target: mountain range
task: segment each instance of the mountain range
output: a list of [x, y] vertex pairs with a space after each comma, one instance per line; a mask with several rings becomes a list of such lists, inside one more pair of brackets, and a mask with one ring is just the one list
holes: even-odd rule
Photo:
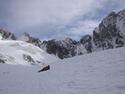
[[13, 33], [6, 31], [2, 29], [0, 29], [0, 39], [3, 40], [21, 40], [32, 44], [39, 47], [41, 49], [45, 51], [50, 54], [52, 54], [60, 58], [61, 59], [67, 58], [71, 57], [88, 53], [91, 53], [97, 51], [122, 47], [125, 45], [125, 9], [124, 9], [120, 11], [116, 13], [117, 12], [112, 12], [107, 15], [101, 22], [98, 27], [95, 27], [95, 28], [92, 35], [85, 35], [78, 41], [72, 39], [68, 37], [62, 40], [55, 39], [47, 40], [40, 40], [39, 38], [35, 38], [30, 35], [31, 34], [25, 33], [19, 38], [16, 37]]

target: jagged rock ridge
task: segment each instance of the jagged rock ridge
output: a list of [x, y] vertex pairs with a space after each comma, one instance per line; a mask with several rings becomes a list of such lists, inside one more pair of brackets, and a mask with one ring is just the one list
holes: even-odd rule
[[12, 40], [16, 40], [16, 35], [15, 37], [14, 33], [9, 32], [3, 29], [0, 29], [0, 39], [5, 40], [3, 39]]

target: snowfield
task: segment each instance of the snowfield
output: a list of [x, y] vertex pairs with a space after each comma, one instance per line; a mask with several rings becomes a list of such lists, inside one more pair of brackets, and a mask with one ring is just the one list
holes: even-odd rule
[[125, 94], [125, 48], [123, 47], [124, 48], [120, 48], [103, 51], [97, 52], [91, 54], [87, 54], [82, 56], [78, 56], [73, 58], [62, 60], [58, 60], [54, 63], [50, 63], [50, 70], [49, 70], [45, 72], [39, 72], [41, 73], [36, 72], [41, 68], [38, 66], [32, 65], [28, 66], [14, 65], [4, 64], [0, 64], [0, 94]]
[[41, 63], [41, 65], [44, 63], [51, 63], [56, 61], [57, 59], [56, 57], [48, 54], [46, 52], [39, 48], [31, 44], [21, 41], [5, 40], [0, 40], [0, 59], [1, 59], [5, 61], [5, 63], [10, 64], [19, 64], [26, 65], [33, 64], [37, 64]]

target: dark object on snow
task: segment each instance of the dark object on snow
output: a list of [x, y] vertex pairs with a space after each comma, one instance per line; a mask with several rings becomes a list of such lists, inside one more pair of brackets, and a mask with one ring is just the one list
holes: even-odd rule
[[41, 72], [45, 71], [50, 70], [50, 65], [48, 65], [44, 67], [40, 70], [37, 72]]
[[1, 59], [0, 58], [0, 63], [5, 63], [5, 61]]

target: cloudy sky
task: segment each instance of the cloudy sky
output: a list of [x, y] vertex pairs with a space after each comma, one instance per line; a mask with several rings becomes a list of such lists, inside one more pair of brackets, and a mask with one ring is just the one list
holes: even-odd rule
[[3, 28], [14, 33], [19, 36], [20, 35], [24, 32], [28, 32], [32, 35], [39, 38], [44, 39], [56, 38], [71, 37], [75, 39], [79, 39], [82, 36], [86, 34], [91, 34], [93, 30], [106, 15], [112, 11], [117, 11], [122, 9], [125, 8], [125, 0], [0, 0], [0, 28]]

